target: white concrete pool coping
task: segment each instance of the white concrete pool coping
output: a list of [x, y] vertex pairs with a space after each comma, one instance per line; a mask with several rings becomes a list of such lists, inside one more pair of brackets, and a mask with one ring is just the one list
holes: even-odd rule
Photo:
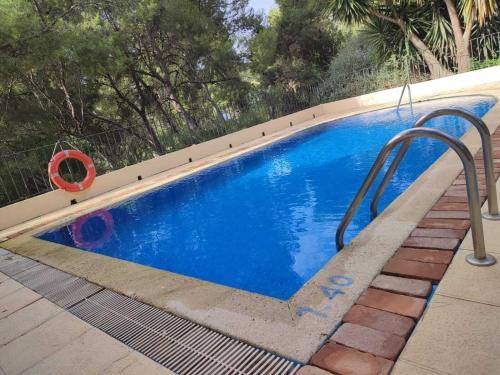
[[[338, 324], [345, 313], [386, 262], [462, 169], [459, 159], [450, 152], [444, 154], [377, 218], [287, 302], [218, 285], [156, 269], [36, 239], [33, 234], [69, 221], [87, 212], [122, 201], [174, 180], [284, 138], [304, 129], [347, 116], [389, 107], [387, 104], [377, 104], [338, 115], [325, 115], [234, 148], [154, 176], [33, 220], [3, 232], [3, 237], [14, 236], [12, 240], [1, 243], [5, 248], [148, 303], [250, 343], [299, 361], [307, 361]], [[499, 85], [495, 83], [496, 89], [478, 88], [457, 92], [456, 95], [490, 95], [500, 99]], [[483, 118], [492, 132], [500, 121], [500, 106], [498, 102]], [[480, 147], [480, 140], [474, 127], [461, 138], [473, 153]], [[16, 233], [24, 233], [16, 238]]]

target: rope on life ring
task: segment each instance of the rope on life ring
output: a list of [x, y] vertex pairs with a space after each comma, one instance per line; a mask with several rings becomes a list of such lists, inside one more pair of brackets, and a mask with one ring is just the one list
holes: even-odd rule
[[[114, 221], [112, 216], [107, 210], [101, 209], [89, 214], [83, 216], [79, 218], [73, 223], [71, 225], [71, 229], [73, 240], [78, 247], [85, 249], [92, 250], [97, 248], [101, 246], [108, 241], [111, 236], [113, 232], [114, 226]], [[99, 218], [104, 222], [105, 226], [105, 230], [98, 239], [94, 240], [85, 240], [83, 233], [83, 227], [91, 218]]]
[[[68, 150], [63, 150], [54, 155], [49, 162], [48, 167], [49, 180], [60, 189], [70, 192], [77, 192], [85, 190], [89, 188], [95, 179], [96, 175], [95, 166], [92, 159], [87, 155], [76, 149], [72, 149]], [[59, 168], [62, 162], [69, 159], [75, 159], [80, 161], [84, 166], [86, 170], [86, 175], [83, 181], [79, 182], [68, 182], [61, 177], [59, 173]]]

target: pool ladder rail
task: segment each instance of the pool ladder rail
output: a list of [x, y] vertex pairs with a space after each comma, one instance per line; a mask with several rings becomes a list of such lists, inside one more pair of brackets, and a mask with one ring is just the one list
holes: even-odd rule
[[353, 217], [394, 148], [403, 142], [403, 144], [377, 191], [378, 195], [374, 197], [375, 213], [377, 202], [406, 152], [413, 138], [430, 138], [438, 140], [446, 144], [457, 153], [463, 165], [465, 176], [474, 252], [466, 257], [467, 262], [476, 266], [489, 266], [496, 263], [496, 259], [486, 253], [482, 221], [480, 197], [476, 171], [473, 156], [465, 144], [458, 139], [439, 130], [422, 127], [427, 121], [438, 116], [454, 114], [467, 119], [473, 123], [480, 133], [483, 147], [489, 209], [489, 213], [483, 216], [487, 219], [499, 220], [493, 165], [491, 137], [486, 124], [475, 116], [464, 111], [452, 109], [433, 111], [419, 120], [412, 128], [401, 132], [388, 141], [379, 153], [368, 174], [347, 210], [336, 232], [336, 245], [339, 250], [344, 247], [344, 234]]
[[[429, 121], [435, 118], [445, 116], [456, 116], [464, 119], [471, 123], [478, 131], [481, 139], [486, 180], [486, 185], [488, 200], [488, 213], [483, 214], [484, 218], [492, 220], [500, 220], [500, 216], [498, 206], [492, 149], [491, 136], [487, 126], [483, 120], [466, 111], [458, 109], [440, 109], [423, 116], [413, 125], [413, 128], [423, 127]], [[370, 206], [371, 218], [373, 219], [378, 215], [377, 208], [380, 199], [384, 191], [404, 157], [410, 145], [411, 141], [405, 141], [387, 171], [376, 191], [372, 199]]]
[[410, 84], [407, 82], [406, 82], [403, 87], [398, 101], [397, 107], [397, 111], [399, 111], [402, 101], [406, 88], [408, 90], [409, 102], [411, 112], [413, 113], [413, 104], [411, 91]]

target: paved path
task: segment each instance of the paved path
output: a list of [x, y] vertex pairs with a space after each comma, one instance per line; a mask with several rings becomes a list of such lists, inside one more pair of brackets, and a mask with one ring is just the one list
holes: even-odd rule
[[[500, 374], [500, 221], [491, 221], [483, 220], [487, 252], [497, 257], [498, 263], [489, 267], [474, 267], [465, 262], [465, 256], [473, 252], [471, 232], [469, 232], [441, 282], [429, 306], [395, 365], [392, 373], [396, 375], [429, 375], [436, 374], [471, 375], [485, 375]], [[497, 191], [500, 195], [500, 183], [497, 183]], [[486, 203], [482, 211], [486, 211]]]
[[153, 361], [86, 323], [19, 283], [0, 273], [0, 375], [34, 374], [39, 375], [79, 375], [105, 374], [110, 375], [168, 375], [173, 373]]

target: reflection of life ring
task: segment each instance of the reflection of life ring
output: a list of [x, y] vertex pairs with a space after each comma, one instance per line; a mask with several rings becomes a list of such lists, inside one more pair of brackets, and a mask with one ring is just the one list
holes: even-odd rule
[[[98, 211], [85, 215], [76, 220], [71, 226], [72, 235], [74, 241], [77, 246], [86, 249], [94, 249], [99, 247], [108, 241], [111, 236], [113, 232], [114, 225], [114, 221], [112, 215], [108, 211], [104, 210], [98, 210]], [[100, 235], [98, 239], [88, 240], [84, 238], [83, 230], [83, 226], [92, 218], [98, 218], [103, 221], [105, 226], [105, 230]]]
[[[64, 150], [59, 152], [53, 156], [48, 165], [48, 171], [49, 177], [54, 184], [59, 188], [69, 192], [77, 192], [82, 191], [90, 187], [96, 176], [96, 170], [92, 159], [80, 151], [72, 149], [70, 150]], [[84, 166], [86, 170], [86, 176], [83, 181], [71, 183], [64, 180], [59, 174], [59, 168], [61, 163], [68, 159], [75, 159], [80, 161]]]

